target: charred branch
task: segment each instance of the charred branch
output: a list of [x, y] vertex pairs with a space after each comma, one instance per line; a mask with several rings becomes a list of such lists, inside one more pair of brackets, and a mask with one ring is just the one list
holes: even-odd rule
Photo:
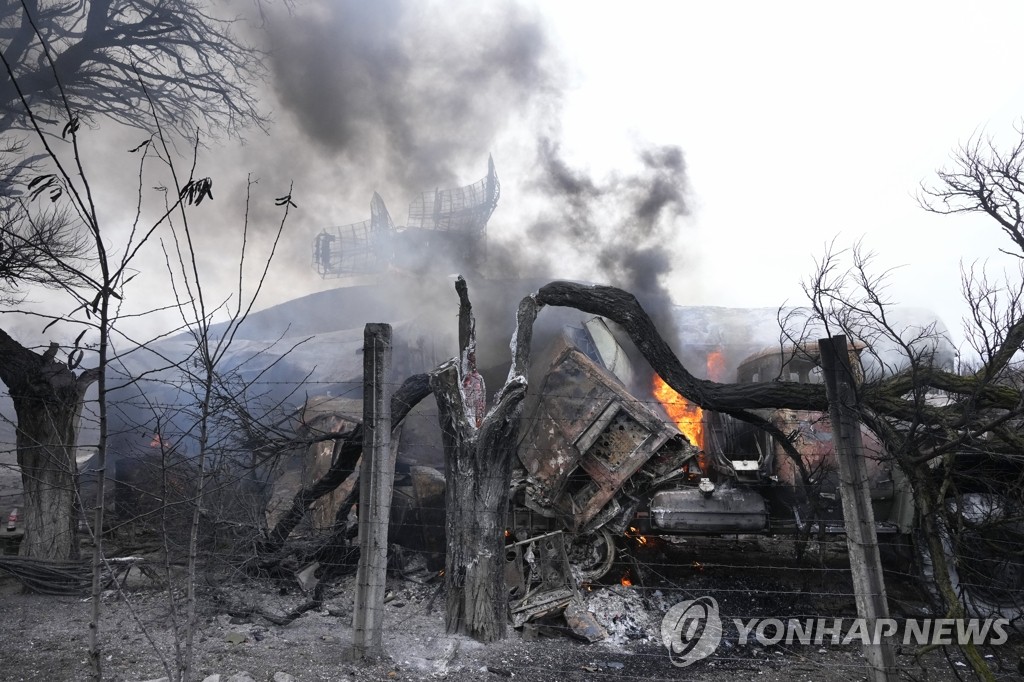
[[827, 410], [827, 399], [822, 385], [781, 382], [746, 384], [724, 384], [698, 379], [688, 372], [659, 333], [651, 318], [632, 294], [613, 287], [558, 281], [542, 286], [535, 297], [540, 305], [566, 306], [604, 317], [617, 323], [623, 328], [651, 366], [667, 384], [688, 400], [706, 409], [724, 413], [763, 429], [802, 467], [799, 455], [788, 436], [771, 423], [749, 410], [763, 408], [784, 408], [822, 411]]
[[[362, 453], [363, 425], [357, 425], [354, 429], [335, 441], [331, 467], [322, 477], [296, 494], [290, 507], [270, 532], [260, 547], [260, 554], [271, 554], [279, 550], [289, 535], [303, 518], [309, 506], [318, 499], [333, 491], [355, 471], [357, 461]], [[391, 398], [392, 428], [400, 424], [410, 410], [431, 392], [428, 376], [423, 373], [407, 378]]]
[[649, 363], [668, 384], [679, 393], [704, 409], [727, 413], [749, 422], [754, 415], [745, 414], [746, 409], [779, 408], [820, 411], [828, 408], [824, 387], [817, 384], [799, 384], [784, 382], [745, 384], [723, 384], [696, 378], [686, 370], [658, 331], [650, 317], [632, 294], [614, 287], [556, 281], [541, 287], [537, 294], [538, 304], [571, 307], [612, 320], [621, 326]]

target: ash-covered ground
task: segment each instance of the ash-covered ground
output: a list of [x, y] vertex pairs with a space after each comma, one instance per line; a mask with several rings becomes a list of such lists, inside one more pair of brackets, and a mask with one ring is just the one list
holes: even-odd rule
[[[308, 599], [297, 587], [221, 574], [206, 576], [199, 586], [198, 625], [195, 641], [195, 680], [219, 675], [220, 682], [311, 680], [605, 680], [620, 679], [643, 680], [863, 680], [867, 675], [859, 644], [785, 645], [742, 644], [732, 618], [854, 617], [855, 607], [841, 545], [832, 543], [827, 554], [811, 549], [802, 563], [794, 560], [789, 540], [753, 539], [695, 539], [653, 549], [632, 548], [603, 583], [583, 588], [584, 604], [609, 635], [590, 644], [573, 636], [563, 617], [557, 616], [511, 631], [507, 640], [485, 645], [465, 637], [444, 634], [444, 598], [438, 581], [423, 584], [390, 577], [385, 608], [383, 658], [355, 663], [350, 657], [354, 578], [349, 576], [328, 587], [322, 607], [304, 614], [287, 625], [276, 625], [263, 615], [286, 613]], [[90, 604], [81, 597], [51, 597], [22, 593], [15, 580], [2, 580], [2, 680], [82, 680], [88, 678], [87, 644]], [[134, 574], [122, 594], [104, 593], [102, 635], [104, 679], [135, 681], [160, 679], [165, 673], [160, 657], [174, 666], [174, 640], [166, 587]], [[711, 657], [685, 668], [673, 665], [661, 640], [660, 625], [666, 611], [676, 602], [701, 596], [713, 596], [721, 607], [723, 640]], [[968, 680], [972, 677], [959, 651], [949, 646], [915, 657], [915, 647], [903, 647], [897, 654], [903, 680]], [[926, 597], [914, 581], [896, 576], [887, 585], [893, 617], [910, 619], [927, 613]], [[1016, 634], [1008, 643], [983, 649], [999, 680], [1020, 680], [1024, 644]]]

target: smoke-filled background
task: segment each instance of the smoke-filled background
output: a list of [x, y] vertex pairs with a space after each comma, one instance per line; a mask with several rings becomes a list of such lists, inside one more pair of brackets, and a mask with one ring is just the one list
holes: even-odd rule
[[[367, 219], [372, 192], [380, 192], [398, 226], [405, 223], [409, 203], [421, 192], [471, 183], [485, 174], [488, 154], [493, 154], [503, 194], [488, 229], [488, 257], [480, 276], [584, 279], [630, 288], [657, 312], [668, 303], [771, 307], [803, 303], [799, 282], [834, 235], [845, 245], [861, 237], [881, 254], [883, 266], [909, 265], [893, 276], [895, 301], [936, 308], [954, 330], [959, 317], [957, 260], [998, 256], [998, 231], [921, 212], [912, 195], [919, 183], [945, 162], [949, 150], [984, 125], [995, 135], [1013, 135], [1011, 123], [1024, 109], [1022, 88], [996, 68], [982, 72], [943, 56], [977, 41], [995, 65], [1014, 42], [1004, 35], [1016, 6], [1000, 5], [1000, 22], [952, 7], [896, 10], [868, 4], [857, 17], [807, 6], [771, 9], [743, 2], [733, 8], [654, 3], [636, 9], [601, 3], [501, 3], [313, 0], [297, 3], [235, 3], [223, 11], [243, 13], [235, 32], [267, 52], [260, 100], [271, 121], [266, 131], [248, 130], [244, 145], [234, 138], [202, 140], [195, 173], [213, 178], [213, 199], [192, 211], [209, 299], [235, 301], [246, 179], [253, 179], [246, 271], [251, 283], [281, 214], [273, 202], [292, 186], [293, 210], [257, 307], [348, 284], [388, 282], [387, 276], [353, 281], [319, 278], [312, 267], [313, 238], [323, 228]], [[83, 134], [102, 215], [113, 234], [133, 223], [138, 173], [130, 154], [142, 136], [101, 124]], [[163, 254], [154, 240], [125, 306], [155, 307], [168, 298]], [[434, 272], [408, 297], [419, 308], [436, 301], [438, 314], [452, 315], [449, 272]], [[174, 323], [173, 314], [126, 321], [140, 341]], [[21, 339], [35, 339], [43, 324], [24, 318], [15, 323]], [[151, 210], [164, 200], [147, 176], [141, 188]], [[188, 168], [191, 146], [179, 142], [180, 165]]]
[[[295, 196], [304, 209], [290, 232], [298, 235], [284, 256], [300, 268], [293, 281], [309, 280], [310, 241], [320, 226], [364, 220], [372, 191], [380, 191], [397, 224], [404, 225], [406, 206], [420, 192], [466, 184], [484, 176], [488, 154], [494, 155], [503, 194], [491, 223], [484, 275], [491, 277], [566, 277], [618, 284], [652, 300], [667, 301], [666, 281], [688, 203], [684, 153], [678, 146], [644, 142], [635, 149], [627, 169], [594, 176], [584, 164], [572, 165], [561, 151], [563, 100], [572, 78], [571, 67], [540, 9], [522, 4], [424, 3], [389, 0], [381, 3], [335, 2], [302, 6], [293, 14], [276, 14], [264, 26], [271, 75], [268, 84], [279, 126], [288, 130], [289, 155], [297, 163], [276, 165], [273, 178], [282, 186], [287, 176], [296, 179]], [[245, 160], [263, 159], [271, 147], [255, 142], [245, 151]]]
[[[689, 206], [686, 155], [680, 145], [638, 137], [614, 167], [596, 167], [587, 153], [564, 148], [566, 97], [580, 82], [580, 73], [541, 8], [525, 3], [331, 1], [253, 4], [235, 26], [236, 34], [264, 52], [265, 78], [259, 86], [259, 99], [270, 121], [266, 129], [243, 130], [244, 139], [202, 137], [195, 153], [195, 176], [213, 179], [213, 199], [189, 211], [207, 300], [237, 307], [254, 288], [282, 213], [274, 201], [290, 192], [294, 205], [256, 307], [278, 304], [315, 291], [358, 284], [392, 287], [411, 312], [448, 314], [454, 302], [450, 275], [459, 271], [471, 279], [567, 278], [614, 284], [633, 291], [663, 319], [668, 320], [668, 280], [676, 264]], [[313, 266], [313, 241], [323, 228], [369, 219], [371, 195], [380, 192], [397, 227], [406, 226], [409, 203], [421, 193], [469, 184], [484, 176], [492, 154], [503, 191], [489, 225], [485, 263], [467, 263], [399, 240], [397, 248], [425, 264], [413, 272], [384, 272], [363, 278], [320, 279]], [[100, 216], [114, 250], [130, 225], [146, 225], [162, 212], [168, 179], [155, 161], [148, 162], [140, 182], [137, 147], [144, 135], [101, 121], [82, 134], [86, 171], [99, 198]], [[172, 304], [166, 263], [174, 241], [161, 228], [134, 263], [139, 272], [122, 310], [139, 313]], [[123, 321], [133, 340], [144, 341], [181, 322], [175, 313], [165, 310]], [[191, 142], [173, 140], [179, 176], [193, 163]], [[30, 318], [8, 323], [28, 343], [41, 325]], [[28, 307], [52, 300], [58, 313], [63, 301], [45, 295], [28, 301]], [[237, 291], [242, 247], [246, 249], [242, 294]], [[513, 315], [515, 299], [494, 303]], [[142, 217], [136, 218], [137, 195], [141, 195]], [[78, 334], [58, 326], [51, 333]]]

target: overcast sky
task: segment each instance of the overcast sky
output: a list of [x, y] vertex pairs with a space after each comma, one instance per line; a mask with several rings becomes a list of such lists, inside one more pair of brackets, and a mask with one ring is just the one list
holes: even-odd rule
[[[247, 29], [269, 52], [269, 76], [261, 98], [274, 119], [268, 134], [252, 131], [244, 147], [229, 139], [213, 143], [200, 154], [198, 174], [213, 176], [215, 201], [198, 212], [210, 288], [231, 285], [246, 172], [259, 179], [251, 221], [259, 236], [268, 234], [278, 218], [272, 201], [294, 181], [296, 204], [263, 298], [263, 306], [346, 283], [318, 278], [310, 265], [313, 238], [321, 228], [367, 219], [372, 192], [379, 190], [399, 225], [416, 192], [474, 182], [485, 174], [488, 152], [494, 155], [503, 196], [489, 226], [493, 273], [592, 279], [638, 290], [659, 289], [676, 303], [752, 307], [802, 303], [800, 283], [834, 237], [844, 246], [862, 238], [884, 267], [904, 266], [893, 276], [891, 294], [899, 303], [932, 308], [955, 330], [964, 309], [960, 302], [958, 263], [990, 257], [995, 270], [1016, 265], [996, 251], [1011, 244], [984, 218], [946, 218], [921, 211], [914, 196], [920, 181], [929, 181], [957, 145], [980, 133], [1011, 144], [1024, 109], [1024, 82], [1017, 69], [1024, 2], [943, 3], [649, 2], [455, 2], [298, 0], [292, 12], [272, 2], [265, 25]], [[136, 182], [132, 165], [104, 157], [102, 175], [109, 195]], [[135, 282], [148, 305], [167, 289], [155, 266]], [[122, 199], [102, 202], [108, 219], [124, 224], [135, 199], [121, 190]], [[105, 150], [137, 145], [136, 133], [99, 131]]]
[[978, 217], [963, 220], [926, 214], [913, 198], [919, 182], [930, 179], [956, 145], [981, 132], [1015, 143], [1014, 126], [1024, 114], [1024, 80], [1014, 66], [1024, 5], [1010, 2], [952, 3], [636, 3], [627, 11], [611, 3], [550, 3], [546, 10], [565, 56], [578, 72], [565, 112], [566, 142], [581, 163], [614, 164], [634, 139], [679, 145], [685, 152], [693, 212], [682, 222], [675, 245], [681, 257], [669, 281], [676, 302], [767, 307], [800, 297], [798, 283], [834, 235], [844, 245], [862, 237], [885, 266], [906, 266], [893, 279], [892, 296], [903, 303], [933, 307], [953, 327], [960, 316], [958, 262], [991, 257], [997, 269], [1007, 262], [995, 249], [1012, 246], [992, 223]]

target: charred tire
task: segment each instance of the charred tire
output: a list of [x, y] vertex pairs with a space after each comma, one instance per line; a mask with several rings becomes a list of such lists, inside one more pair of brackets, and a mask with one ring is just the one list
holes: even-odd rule
[[596, 581], [605, 576], [611, 569], [615, 560], [615, 540], [609, 531], [601, 529], [594, 532], [572, 535], [566, 548], [568, 558], [578, 579], [582, 582], [591, 582]]
[[[968, 493], [947, 501], [947, 507], [956, 523], [951, 529], [944, 522], [940, 526], [941, 539], [952, 585], [969, 616], [983, 618], [1007, 618], [1019, 629], [1024, 627], [1024, 519], [1021, 507], [1008, 498], [994, 493]], [[934, 565], [923, 536], [917, 539], [922, 571], [934, 595], [939, 596], [934, 581]]]

